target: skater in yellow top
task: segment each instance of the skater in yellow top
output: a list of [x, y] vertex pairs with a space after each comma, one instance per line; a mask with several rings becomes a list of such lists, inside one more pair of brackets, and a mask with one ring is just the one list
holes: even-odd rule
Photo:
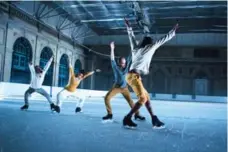
[[67, 86], [57, 94], [57, 101], [56, 106], [57, 104], [55, 111], [56, 109], [56, 112], [60, 113], [60, 110], [62, 103], [63, 100], [70, 96], [75, 98], [79, 99], [79, 103], [78, 101], [75, 111], [77, 113], [82, 111], [81, 107], [82, 109], [85, 99], [85, 95], [76, 93], [76, 90], [82, 80], [93, 74], [95, 73], [93, 72], [100, 72], [100, 70], [98, 69], [95, 70], [87, 73], [86, 74], [84, 70], [80, 70], [80, 72], [79, 73], [75, 75], [73, 69], [72, 65], [69, 62], [69, 70], [70, 76], [69, 81]]

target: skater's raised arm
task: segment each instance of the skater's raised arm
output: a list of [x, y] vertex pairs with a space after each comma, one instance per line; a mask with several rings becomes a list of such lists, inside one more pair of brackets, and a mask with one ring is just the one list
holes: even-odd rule
[[132, 55], [131, 52], [127, 59], [127, 65], [125, 70], [128, 71], [130, 67], [132, 60]]
[[75, 77], [74, 71], [72, 66], [73, 65], [69, 64], [69, 70], [70, 78]]
[[32, 63], [32, 62], [27, 63], [29, 64], [29, 68], [32, 75], [35, 75], [35, 71], [34, 66]]
[[96, 69], [96, 70], [86, 73], [83, 77], [83, 79], [88, 78], [86, 77], [90, 76], [96, 72], [101, 72], [101, 70], [100, 69]]
[[117, 66], [115, 59], [114, 51], [115, 47], [115, 46], [114, 42], [112, 42], [110, 43], [111, 53], [110, 57], [111, 59], [111, 65], [113, 69], [114, 70], [118, 69]]
[[129, 22], [125, 19], [124, 18], [127, 29], [129, 39], [131, 48], [131, 52], [132, 51], [137, 47], [137, 44], [134, 33], [132, 29], [132, 27], [130, 27]]
[[52, 56], [47, 63], [44, 68], [43, 71], [45, 74], [47, 72], [52, 62], [54, 57]]
[[115, 46], [114, 42], [112, 42], [110, 43], [111, 53], [111, 60], [114, 61], [112, 60], [116, 61], [115, 60], [114, 52]]
[[175, 36], [177, 28], [178, 28], [178, 24], [176, 24], [172, 30], [166, 35], [157, 41], [155, 43], [153, 46], [155, 49], [159, 48], [161, 46], [165, 43], [170, 40]]

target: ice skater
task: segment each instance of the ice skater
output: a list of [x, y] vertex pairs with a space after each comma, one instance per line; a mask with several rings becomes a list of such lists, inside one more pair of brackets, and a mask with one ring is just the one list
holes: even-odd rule
[[97, 69], [93, 71], [87, 73], [86, 74], [84, 70], [80, 70], [80, 72], [79, 73], [75, 75], [73, 69], [72, 65], [69, 62], [69, 73], [70, 73], [68, 85], [57, 94], [57, 101], [56, 106], [57, 104], [55, 111], [59, 113], [60, 113], [61, 109], [62, 101], [68, 97], [72, 97], [77, 99], [79, 100], [76, 106], [75, 112], [78, 113], [78, 112], [82, 112], [82, 108], [85, 100], [85, 95], [81, 94], [76, 92], [76, 90], [82, 80], [93, 74], [95, 73], [93, 72], [100, 72], [100, 69]]
[[[102, 118], [104, 122], [111, 122], [113, 121], [112, 117], [113, 119], [112, 109], [110, 104], [111, 98], [115, 96], [116, 94], [121, 93], [128, 103], [131, 108], [133, 108], [134, 104], [133, 100], [131, 98], [130, 93], [128, 89], [127, 83], [125, 79], [126, 75], [128, 72], [131, 60], [131, 55], [129, 56], [127, 60], [123, 57], [120, 58], [118, 63], [119, 65], [116, 64], [114, 53], [115, 46], [114, 42], [112, 42], [110, 43], [111, 53], [111, 63], [114, 74], [114, 84], [113, 86], [106, 95], [105, 98], [105, 104], [107, 112], [107, 115]], [[145, 120], [145, 117], [141, 116], [140, 115], [138, 111], [136, 111], [135, 114], [135, 119], [141, 120]], [[127, 65], [126, 63], [127, 61]]]
[[175, 26], [169, 33], [159, 40], [155, 42], [153, 42], [152, 38], [148, 36], [145, 36], [139, 44], [136, 42], [134, 34], [132, 29], [129, 25], [128, 21], [125, 18], [125, 21], [127, 28], [128, 35], [129, 37], [132, 54], [132, 63], [130, 67], [130, 71], [128, 73], [126, 77], [127, 82], [131, 87], [137, 96], [138, 97], [138, 101], [126, 116], [124, 117], [123, 122], [123, 126], [133, 128], [137, 127], [137, 124], [134, 123], [131, 118], [134, 113], [139, 110], [144, 103], [151, 117], [152, 121], [153, 128], [164, 128], [165, 124], [159, 120], [152, 110], [150, 100], [149, 94], [148, 93], [144, 87], [140, 75], [146, 75], [149, 73], [149, 69], [152, 57], [157, 49], [166, 42], [172, 39], [175, 35], [176, 29], [178, 28], [178, 24], [175, 25]]
[[44, 96], [50, 104], [51, 111], [55, 109], [55, 106], [51, 99], [49, 95], [42, 87], [43, 82], [45, 77], [45, 75], [49, 68], [53, 60], [53, 56], [52, 56], [47, 63], [43, 70], [40, 66], [36, 65], [34, 68], [34, 66], [30, 61], [29, 66], [29, 67], [31, 74], [31, 82], [30, 86], [26, 91], [24, 95], [24, 97], [25, 105], [21, 107], [21, 110], [27, 110], [29, 107], [28, 97], [31, 96], [32, 93], [36, 92]]

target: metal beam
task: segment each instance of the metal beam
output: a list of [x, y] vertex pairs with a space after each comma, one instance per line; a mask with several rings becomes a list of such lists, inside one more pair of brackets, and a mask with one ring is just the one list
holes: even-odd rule
[[44, 14], [39, 17], [42, 18], [49, 14], [50, 13], [56, 10], [61, 9], [63, 8], [60, 6], [56, 6], [58, 7], [52, 8]]
[[[80, 32], [77, 31], [81, 31], [79, 30], [83, 27], [81, 26], [78, 28], [73, 29], [73, 31], [71, 35], [72, 38], [77, 38], [77, 36], [78, 36]], [[77, 33], [76, 34], [76, 35], [73, 34]]]
[[57, 29], [60, 30], [62, 25], [64, 24], [69, 15], [68, 13], [62, 22], [60, 22], [60, 16], [59, 18], [59, 22], [58, 23], [60, 24], [57, 24]]
[[73, 25], [75, 26], [67, 27], [62, 29], [62, 28], [59, 30], [64, 30], [74, 28], [81, 26], [81, 25], [76, 26], [78, 25]]
[[47, 6], [47, 5], [44, 4], [44, 6], [41, 10], [39, 14], [39, 19], [46, 8]]
[[61, 14], [56, 14], [44, 17], [42, 18], [44, 19], [53, 17], [65, 15], [70, 14], [68, 13], [59, 13]]
[[63, 30], [67, 27], [73, 24], [74, 25], [79, 25], [80, 22], [81, 24], [80, 20], [76, 19], [74, 21], [68, 24], [67, 24], [60, 28], [62, 30]]

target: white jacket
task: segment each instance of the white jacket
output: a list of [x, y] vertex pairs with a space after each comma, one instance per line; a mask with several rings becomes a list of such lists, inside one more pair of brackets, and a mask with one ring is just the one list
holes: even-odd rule
[[34, 89], [38, 89], [42, 87], [42, 84], [44, 80], [46, 72], [47, 72], [52, 62], [53, 58], [53, 56], [47, 63], [44, 68], [42, 73], [40, 74], [38, 74], [35, 72], [34, 65], [30, 65], [29, 63], [29, 67], [31, 74], [31, 80], [30, 87]]
[[154, 43], [155, 44], [148, 45], [143, 48], [137, 48], [137, 44], [135, 38], [132, 28], [128, 28], [128, 34], [130, 42], [132, 54], [132, 63], [130, 67], [130, 70], [136, 70], [139, 74], [146, 75], [149, 73], [149, 69], [151, 61], [152, 58], [156, 50], [162, 45], [166, 42], [173, 38], [175, 35], [175, 30], [171, 30], [169, 33], [159, 40]]

